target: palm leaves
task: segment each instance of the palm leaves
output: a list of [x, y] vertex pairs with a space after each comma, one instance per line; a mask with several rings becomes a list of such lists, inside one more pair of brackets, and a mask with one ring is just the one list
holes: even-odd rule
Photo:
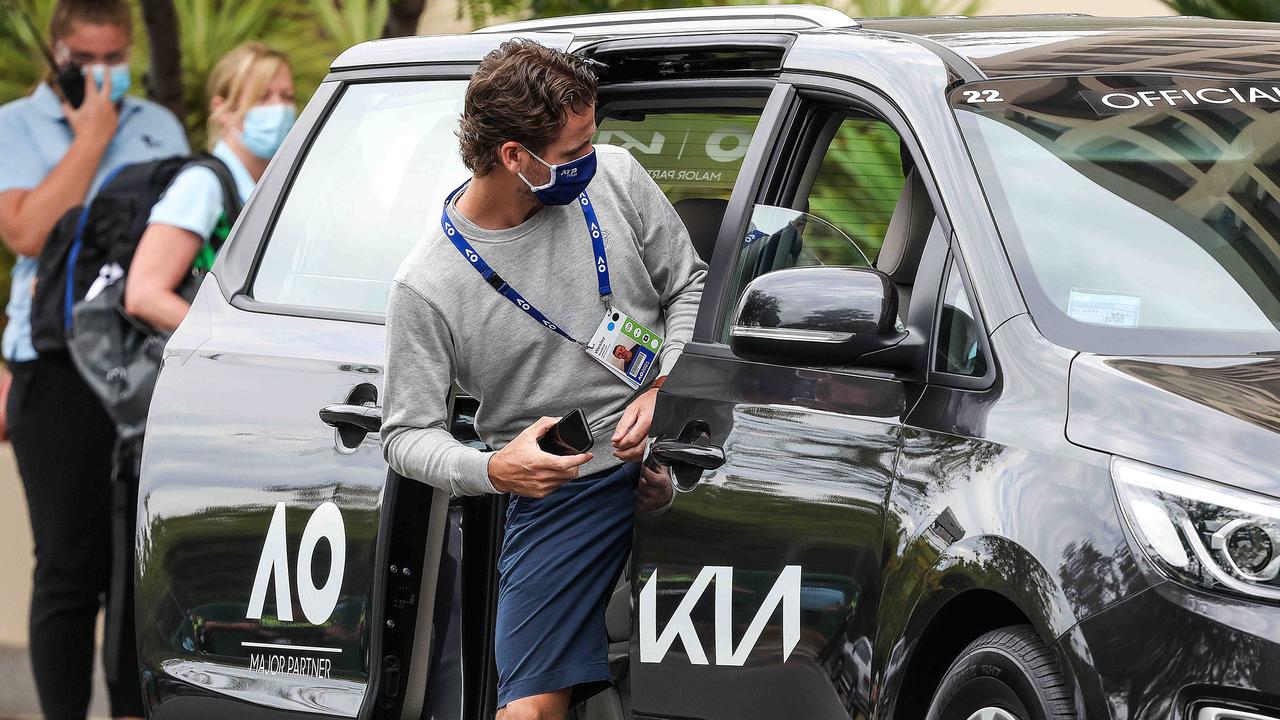
[[327, 35], [343, 48], [380, 36], [386, 23], [389, 12], [389, 0], [355, 1], [348, 0], [335, 7], [333, 0], [311, 0], [310, 4]]
[[48, 64], [39, 50], [43, 37], [34, 36], [21, 14], [25, 12], [37, 28], [47, 28], [53, 11], [54, 0], [16, 0], [0, 5], [0, 66], [5, 69], [0, 75], [0, 103], [28, 94], [44, 75]]
[[270, 19], [274, 3], [269, 0], [238, 0], [234, 2], [212, 2], [208, 0], [173, 0], [179, 21], [180, 41], [185, 65], [188, 69], [186, 80], [203, 80], [225, 53], [247, 39], [262, 37]]
[[1267, 21], [1280, 22], [1280, 4], [1273, 0], [1164, 0], [1166, 5], [1183, 15], [1196, 15], [1221, 19]]

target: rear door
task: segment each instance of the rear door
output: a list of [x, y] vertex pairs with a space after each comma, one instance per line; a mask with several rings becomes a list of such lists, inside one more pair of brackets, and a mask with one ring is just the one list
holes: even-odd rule
[[419, 63], [439, 54], [453, 63], [337, 73], [321, 86], [264, 178], [185, 322], [170, 343], [152, 406], [143, 460], [138, 541], [138, 633], [143, 675], [152, 718], [286, 717], [416, 717], [424, 704], [437, 565], [445, 533], [447, 497], [388, 473], [378, 435], [383, 373], [383, 313], [391, 279], [401, 259], [433, 222], [446, 192], [468, 175], [458, 159], [455, 131], [468, 76], [480, 57], [505, 37], [433, 38], [413, 59]]

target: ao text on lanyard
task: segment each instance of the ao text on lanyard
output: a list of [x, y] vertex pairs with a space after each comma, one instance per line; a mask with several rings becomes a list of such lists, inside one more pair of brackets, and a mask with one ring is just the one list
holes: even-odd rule
[[[467, 186], [465, 182], [449, 194], [445, 201], [441, 217], [441, 225], [445, 234], [456, 248], [481, 275], [488, 284], [531, 317], [569, 341], [586, 347], [585, 343], [575, 339], [530, 303], [495, 271], [490, 267], [448, 217], [448, 208], [458, 194]], [[595, 211], [585, 190], [577, 197], [577, 203], [581, 208], [592, 242], [595, 258], [594, 264], [597, 274], [599, 293], [606, 307], [610, 306], [611, 292], [607, 259], [603, 238]]]

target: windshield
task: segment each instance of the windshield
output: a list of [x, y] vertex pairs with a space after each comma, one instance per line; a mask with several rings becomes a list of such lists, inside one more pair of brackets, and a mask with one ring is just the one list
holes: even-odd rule
[[1052, 340], [1075, 349], [1124, 354], [1233, 354], [1280, 350], [1280, 114], [1280, 83], [1242, 83], [1162, 76], [1090, 76], [1001, 81], [967, 85], [953, 92], [952, 101], [1023, 292], [1039, 328]]

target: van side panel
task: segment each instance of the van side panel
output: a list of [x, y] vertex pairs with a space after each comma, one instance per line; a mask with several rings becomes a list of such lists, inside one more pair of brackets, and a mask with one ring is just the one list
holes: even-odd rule
[[348, 451], [318, 415], [321, 405], [344, 402], [357, 385], [380, 391], [382, 326], [243, 312], [228, 305], [210, 278], [202, 287], [188, 324], [172, 337], [154, 397], [144, 452], [139, 493], [136, 604], [139, 650], [146, 698], [155, 718], [167, 715], [171, 701], [184, 709], [194, 696], [237, 700], [224, 708], [250, 703], [261, 708], [354, 718], [362, 705], [369, 676], [370, 608], [383, 489], [387, 474], [376, 432]]

